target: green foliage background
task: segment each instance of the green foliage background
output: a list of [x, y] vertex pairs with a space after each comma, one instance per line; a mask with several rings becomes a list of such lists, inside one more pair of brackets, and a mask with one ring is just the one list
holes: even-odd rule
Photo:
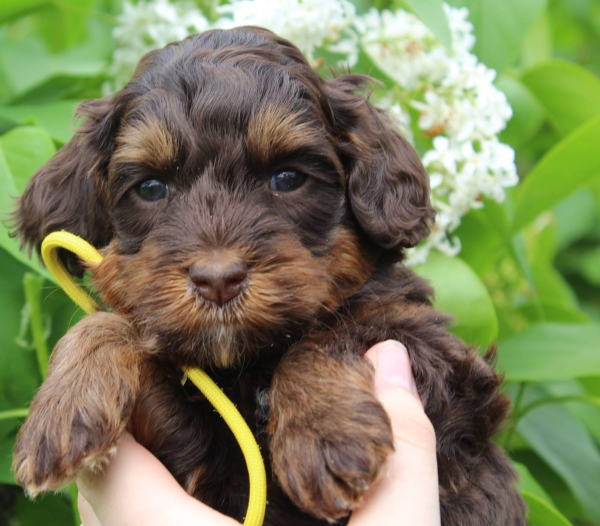
[[[450, 4], [469, 6], [478, 41], [475, 50], [480, 60], [498, 71], [497, 85], [507, 94], [515, 115], [501, 138], [516, 149], [521, 183], [501, 206], [492, 202], [466, 216], [458, 232], [464, 247], [458, 259], [433, 253], [427, 263], [416, 270], [435, 283], [438, 307], [457, 316], [454, 331], [467, 341], [483, 348], [497, 340], [499, 348], [498, 369], [505, 372], [506, 388], [513, 401], [512, 417], [497, 440], [510, 454], [521, 476], [521, 489], [530, 507], [529, 521], [533, 526], [600, 525], [600, 0], [451, 0]], [[100, 96], [114, 46], [111, 32], [121, 8], [120, 0], [0, 0], [0, 212], [5, 214], [28, 180], [73, 134], [72, 112], [79, 101]], [[29, 502], [15, 485], [10, 470], [11, 447], [30, 400], [45, 374], [49, 349], [81, 315], [37, 262], [22, 254], [4, 227], [0, 227], [0, 523], [25, 526], [79, 524], [69, 491]], [[449, 35], [439, 0], [356, 1], [358, 8], [400, 6], [413, 10], [444, 41]], [[199, 2], [208, 14], [212, 2]]]

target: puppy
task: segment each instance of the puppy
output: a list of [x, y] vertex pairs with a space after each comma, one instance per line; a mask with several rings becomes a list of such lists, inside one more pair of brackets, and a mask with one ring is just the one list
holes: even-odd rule
[[[247, 507], [248, 483], [244, 462], [229, 429], [193, 385], [181, 385], [181, 366], [203, 367], [233, 400], [255, 434], [268, 461], [267, 525], [314, 525], [339, 520], [343, 523], [384, 471], [386, 459], [393, 449], [390, 421], [373, 393], [373, 371], [363, 356], [368, 348], [384, 339], [398, 339], [408, 348], [419, 393], [437, 436], [442, 523], [447, 526], [524, 525], [524, 506], [514, 485], [515, 475], [507, 458], [490, 440], [507, 414], [509, 403], [499, 390], [500, 381], [490, 367], [492, 352], [483, 358], [446, 330], [449, 319], [432, 308], [430, 286], [401, 264], [404, 249], [418, 244], [427, 234], [435, 213], [430, 205], [428, 177], [413, 148], [395, 131], [387, 117], [367, 102], [364, 76], [348, 75], [326, 81], [318, 77], [295, 46], [265, 30], [251, 27], [199, 34], [145, 55], [128, 86], [111, 98], [83, 102], [78, 111], [87, 118], [72, 140], [35, 175], [18, 204], [16, 233], [27, 247], [38, 247], [48, 233], [65, 228], [104, 250], [104, 261], [88, 269], [108, 311], [91, 314], [68, 331], [53, 352], [47, 378], [35, 398], [15, 446], [14, 465], [17, 480], [31, 496], [63, 486], [82, 470], [96, 468], [108, 459], [126, 428], [167, 467], [189, 494], [241, 521]], [[73, 272], [82, 271], [77, 261], [70, 261]]]

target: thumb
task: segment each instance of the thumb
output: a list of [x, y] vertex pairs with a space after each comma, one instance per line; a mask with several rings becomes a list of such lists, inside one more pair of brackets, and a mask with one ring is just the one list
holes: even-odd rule
[[348, 526], [363, 526], [375, 524], [418, 524], [424, 526], [440, 525], [438, 482], [435, 433], [419, 399], [406, 348], [397, 341], [389, 340], [373, 347], [366, 355], [372, 362], [375, 368], [375, 387], [377, 396], [387, 412], [392, 425], [395, 452], [390, 456], [388, 471], [367, 497], [364, 504], [354, 513]]

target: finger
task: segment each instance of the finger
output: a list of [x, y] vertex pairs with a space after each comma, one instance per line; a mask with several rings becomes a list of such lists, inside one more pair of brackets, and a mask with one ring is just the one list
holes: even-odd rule
[[83, 496], [80, 491], [78, 494], [78, 508], [80, 516], [82, 526], [102, 526], [95, 514], [91, 506]]
[[353, 513], [349, 526], [358, 526], [394, 524], [417, 524], [421, 526], [440, 525], [438, 484], [435, 434], [431, 423], [424, 412], [422, 404], [418, 396], [406, 348], [398, 342], [388, 341], [377, 345], [366, 354], [376, 368], [375, 385], [377, 396], [389, 415], [392, 424], [395, 452], [390, 456], [388, 471], [365, 499], [365, 503]]
[[95, 515], [103, 526], [120, 526], [144, 524], [146, 526], [169, 526], [180, 523], [195, 523], [213, 526], [231, 526], [239, 523], [221, 514], [196, 500], [187, 494], [163, 465], [147, 450], [137, 443], [131, 435], [125, 434], [118, 444], [116, 456], [112, 459], [101, 473], [88, 472], [78, 477], [77, 484], [83, 496], [91, 506]]

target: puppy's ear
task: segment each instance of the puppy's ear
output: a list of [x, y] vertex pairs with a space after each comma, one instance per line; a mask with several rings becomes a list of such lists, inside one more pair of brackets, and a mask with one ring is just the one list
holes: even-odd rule
[[428, 235], [435, 214], [430, 201], [429, 177], [413, 147], [396, 131], [389, 118], [366, 100], [364, 85], [373, 82], [368, 76], [347, 75], [330, 81], [327, 85], [334, 125], [341, 140], [342, 155], [346, 158], [347, 179], [347, 191], [352, 211], [361, 227], [376, 244], [388, 250], [415, 246]]
[[13, 214], [14, 235], [21, 238], [21, 245], [30, 251], [34, 248], [39, 252], [42, 240], [51, 232], [64, 229], [83, 238], [92, 244], [99, 247], [104, 246], [110, 240], [111, 230], [107, 213], [103, 205], [102, 196], [103, 176], [110, 158], [111, 146], [106, 138], [112, 135], [114, 123], [113, 107], [109, 101], [101, 99], [82, 102], [76, 113], [85, 116], [85, 120], [70, 142], [61, 148], [58, 153], [33, 176], [23, 194], [18, 200], [16, 209]]

